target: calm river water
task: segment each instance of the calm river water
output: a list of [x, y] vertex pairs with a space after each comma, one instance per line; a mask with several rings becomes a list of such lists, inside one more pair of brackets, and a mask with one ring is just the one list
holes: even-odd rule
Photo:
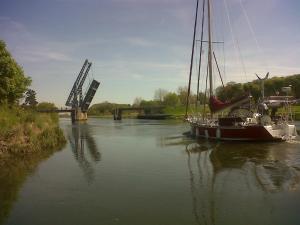
[[246, 225], [295, 225], [300, 223], [300, 139], [289, 143], [230, 143], [195, 141], [181, 134], [189, 129], [186, 124], [171, 121], [125, 120], [118, 122], [107, 119], [91, 119], [86, 124], [72, 125], [69, 120], [63, 118], [60, 122], [68, 141], [67, 145], [60, 151], [53, 154], [40, 156], [35, 159], [23, 159], [13, 160], [7, 168], [0, 168], [0, 224], [33, 225], [66, 225], [70, 224], [83, 225], [95, 224], [106, 225], [195, 225], [199, 224]]

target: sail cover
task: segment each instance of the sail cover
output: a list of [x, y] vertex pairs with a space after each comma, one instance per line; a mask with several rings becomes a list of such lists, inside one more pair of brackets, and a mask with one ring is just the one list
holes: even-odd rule
[[227, 102], [223, 102], [219, 100], [216, 96], [211, 96], [209, 100], [209, 106], [212, 113], [214, 113], [227, 109], [241, 105], [249, 101], [250, 96], [249, 95], [245, 95], [241, 97], [233, 100], [234, 101]]

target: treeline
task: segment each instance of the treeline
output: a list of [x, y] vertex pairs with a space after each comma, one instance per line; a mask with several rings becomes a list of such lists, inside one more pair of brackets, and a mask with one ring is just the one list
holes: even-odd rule
[[[187, 87], [179, 87], [176, 92], [170, 92], [163, 89], [157, 89], [154, 94], [154, 99], [148, 101], [138, 97], [134, 101], [133, 106], [151, 107], [152, 106], [178, 107], [187, 105], [186, 104], [188, 90]], [[216, 89], [215, 93], [218, 98], [223, 101], [228, 101], [239, 97], [246, 94], [251, 94], [256, 102], [261, 96], [261, 82], [258, 80], [253, 80], [255, 81], [245, 83], [241, 83], [229, 82], [224, 86], [220, 86]], [[264, 84], [265, 96], [278, 95], [285, 95], [286, 93], [282, 93], [282, 87], [291, 86], [291, 93], [288, 94], [300, 99], [300, 74], [296, 75], [289, 76], [283, 77], [274, 77], [266, 80]], [[203, 92], [199, 92], [198, 101], [200, 105], [208, 102], [207, 96]], [[189, 104], [194, 106], [197, 100], [197, 95], [192, 92], [190, 93]]]
[[[250, 93], [253, 97], [256, 102], [261, 96], [261, 84], [259, 80], [254, 80], [254, 81], [242, 84], [242, 83], [229, 82], [223, 87], [218, 87], [216, 90], [216, 94], [221, 101], [231, 100], [240, 96], [246, 93]], [[285, 95], [286, 93], [282, 93], [281, 89], [284, 87], [291, 86], [291, 93], [288, 94], [300, 99], [300, 74], [296, 75], [289, 76], [283, 77], [274, 77], [266, 80], [264, 85], [265, 87], [265, 96], [278, 95]]]
[[[154, 107], [163, 106], [167, 109], [163, 111], [165, 112], [173, 114], [179, 113], [184, 114], [184, 106], [186, 105], [188, 89], [187, 87], [178, 87], [177, 92], [171, 92], [160, 88], [155, 90], [153, 100], [145, 100], [140, 97], [136, 97], [132, 104], [119, 104], [106, 102], [95, 104], [89, 109], [88, 113], [91, 115], [111, 115], [115, 108], [134, 107]], [[240, 83], [230, 82], [225, 85], [225, 87], [221, 86], [216, 89], [216, 95], [220, 100], [224, 101], [228, 101], [239, 97], [242, 95], [250, 93], [256, 102], [261, 96], [261, 84], [259, 80], [255, 80], [247, 83]], [[281, 92], [282, 87], [291, 86], [291, 93], [288, 94], [297, 97], [295, 98], [300, 98], [300, 74], [290, 76], [282, 77], [274, 77], [269, 79], [265, 81], [265, 96], [275, 95], [280, 94], [287, 94]], [[207, 96], [202, 92], [200, 92], [198, 98], [199, 104], [202, 105], [208, 102]], [[197, 95], [192, 92], [190, 94], [189, 103], [192, 107], [195, 105], [197, 99]]]
[[111, 103], [106, 101], [104, 102], [95, 104], [91, 106], [88, 110], [88, 114], [91, 115], [109, 115], [113, 114], [115, 108], [123, 108], [132, 106], [129, 104], [121, 104]]
[[[132, 104], [119, 104], [107, 102], [98, 103], [91, 106], [88, 111], [88, 115], [99, 115], [104, 116], [113, 114], [115, 108], [139, 107], [160, 107], [162, 106], [166, 108], [182, 108], [186, 105], [187, 95], [187, 91], [188, 93], [187, 87], [179, 87], [176, 92], [170, 92], [164, 89], [158, 88], [160, 89], [155, 90], [153, 100], [145, 100], [140, 97], [135, 98]], [[163, 109], [157, 109], [155, 110], [145, 111], [145, 113], [169, 113]], [[195, 94], [191, 93], [190, 101], [189, 99], [190, 104], [195, 104], [197, 98]], [[199, 97], [200, 104], [204, 103], [204, 94], [200, 92]], [[136, 114], [136, 112], [128, 112], [126, 111], [123, 113], [131, 115]]]
[[[186, 104], [187, 99], [188, 89], [187, 87], [178, 87], [177, 91], [175, 92], [170, 92], [164, 89], [159, 88], [155, 91], [153, 100], [143, 100], [142, 98], [138, 97], [134, 100], [133, 105], [134, 106], [148, 107], [157, 106], [174, 107], [185, 106]], [[190, 104], [195, 104], [197, 100], [197, 95], [195, 94], [191, 91], [189, 101]], [[201, 92], [199, 95], [198, 100], [200, 104], [203, 104], [205, 100], [205, 94]]]

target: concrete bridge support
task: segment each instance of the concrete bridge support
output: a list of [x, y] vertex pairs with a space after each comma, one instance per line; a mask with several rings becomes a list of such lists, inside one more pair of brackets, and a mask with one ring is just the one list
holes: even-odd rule
[[79, 121], [86, 121], [87, 119], [87, 112], [82, 112], [80, 108], [76, 108], [78, 109], [72, 110], [71, 115], [72, 122]]
[[117, 107], [114, 111], [114, 120], [122, 120], [122, 110], [118, 108]]

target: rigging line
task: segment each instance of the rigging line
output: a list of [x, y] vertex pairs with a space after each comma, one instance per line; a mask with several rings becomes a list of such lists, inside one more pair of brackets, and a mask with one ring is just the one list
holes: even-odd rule
[[225, 53], [225, 26], [226, 22], [225, 17], [225, 11], [223, 10], [221, 10], [220, 17], [220, 21], [222, 22], [220, 22], [222, 30], [222, 41], [223, 43], [221, 47], [222, 47], [220, 51], [222, 51], [223, 61], [223, 76], [225, 83], [226, 81], [226, 73], [225, 56], [226, 58]]
[[222, 48], [223, 52], [223, 68], [224, 66], [223, 71], [225, 81], [227, 81], [226, 70], [226, 56], [225, 47], [224, 43]]
[[202, 59], [203, 42], [204, 25], [205, 19], [205, 0], [203, 0], [202, 13], [202, 19], [201, 30], [201, 34], [200, 51], [199, 62], [198, 75], [197, 86], [197, 90], [196, 107], [196, 113], [198, 108], [199, 93], [199, 89], [200, 75]]
[[230, 18], [228, 6], [226, 0], [223, 0], [225, 7], [228, 23], [231, 32], [232, 38], [234, 45], [235, 48], [238, 53], [238, 56], [241, 62], [244, 74], [247, 79], [247, 77], [246, 68], [244, 62], [241, 52], [238, 40], [239, 39], [235, 38], [235, 37], [233, 29]]
[[207, 65], [207, 69], [206, 80], [205, 91], [204, 96], [204, 100], [203, 115], [202, 114], [203, 121], [206, 116], [206, 105], [207, 101], [206, 103], [207, 97], [207, 90], [208, 76], [209, 72], [208, 74], [208, 62]]
[[222, 83], [223, 89], [225, 87], [224, 84], [221, 74], [217, 60], [215, 54], [215, 52], [213, 52], [214, 59], [216, 64], [219, 76]]
[[[250, 19], [244, 6], [241, 0], [239, 0], [240, 5], [242, 9], [243, 13], [245, 17], [251, 33], [253, 37], [256, 44], [256, 46], [258, 50], [262, 55], [262, 57], [264, 54], [264, 53], [259, 43], [257, 38], [253, 27], [250, 21]], [[266, 68], [267, 67], [266, 69], [269, 70], [269, 67], [267, 62], [265, 58], [263, 56], [263, 58]]]
[[188, 91], [186, 101], [186, 108], [185, 117], [187, 117], [189, 103], [189, 99], [191, 84], [192, 71], [193, 65], [194, 51], [195, 43], [195, 39], [197, 27], [197, 23], [198, 11], [199, 0], [197, 0], [196, 11], [194, 26], [193, 41], [192, 47], [191, 60], [190, 67], [189, 78]]
[[208, 70], [209, 74], [210, 90], [210, 98], [213, 94], [213, 83], [212, 76], [213, 72], [212, 65], [212, 38], [211, 21], [211, 7], [210, 0], [208, 0], [208, 5], [207, 9], [208, 11], [208, 39], [209, 43], [208, 48], [208, 65], [209, 69]]

